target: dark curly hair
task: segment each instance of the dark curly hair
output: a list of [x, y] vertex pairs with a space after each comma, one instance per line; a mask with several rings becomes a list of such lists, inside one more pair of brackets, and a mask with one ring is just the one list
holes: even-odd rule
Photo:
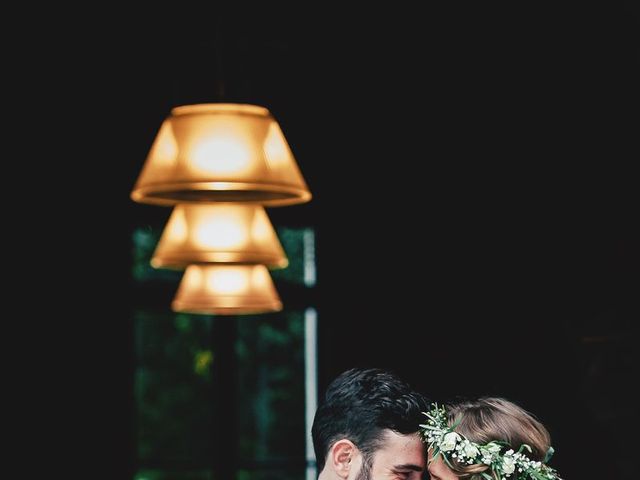
[[344, 438], [354, 443], [362, 453], [364, 460], [363, 468], [370, 468], [374, 452], [382, 447], [384, 431], [388, 429], [401, 434], [416, 433], [424, 417], [421, 412], [429, 410], [430, 402], [421, 394], [412, 390], [409, 385], [392, 373], [379, 369], [351, 369], [338, 376], [329, 386], [314, 418], [312, 433], [314, 448], [319, 472], [323, 470], [330, 448], [337, 441]]

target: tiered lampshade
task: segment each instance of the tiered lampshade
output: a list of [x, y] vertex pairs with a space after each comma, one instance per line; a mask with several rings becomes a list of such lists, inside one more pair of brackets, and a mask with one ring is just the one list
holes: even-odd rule
[[282, 310], [282, 306], [267, 268], [285, 268], [289, 262], [263, 207], [300, 204], [310, 200], [311, 195], [289, 146], [277, 122], [266, 108], [241, 104], [198, 104], [176, 107], [162, 124], [131, 195], [133, 201], [175, 207], [150, 263], [157, 268], [186, 269], [172, 306], [175, 311], [205, 314], [236, 314], [259, 313]]
[[188, 204], [178, 205], [173, 211], [152, 258], [151, 263], [155, 268], [171, 268], [182, 269], [191, 264], [218, 263], [263, 264], [271, 268], [283, 268], [289, 265], [285, 253], [263, 207], [258, 205], [221, 203], [215, 204]]
[[227, 265], [214, 264], [210, 265], [190, 265], [186, 270], [172, 305], [173, 311], [200, 314], [220, 314], [224, 315], [274, 312], [282, 309], [282, 304], [267, 269], [264, 265]]
[[239, 104], [199, 104], [176, 107], [162, 125], [131, 195], [132, 199], [138, 202], [162, 205], [175, 205], [179, 203], [226, 202], [258, 203], [267, 206], [278, 206], [302, 203], [310, 200], [311, 195], [287, 142], [278, 124], [267, 109], [259, 106]]

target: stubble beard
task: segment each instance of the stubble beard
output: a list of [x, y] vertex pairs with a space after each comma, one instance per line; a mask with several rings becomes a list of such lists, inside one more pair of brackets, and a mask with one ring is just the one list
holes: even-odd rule
[[371, 480], [371, 463], [372, 463], [370, 459], [365, 457], [362, 464], [361, 468], [356, 477], [355, 480]]

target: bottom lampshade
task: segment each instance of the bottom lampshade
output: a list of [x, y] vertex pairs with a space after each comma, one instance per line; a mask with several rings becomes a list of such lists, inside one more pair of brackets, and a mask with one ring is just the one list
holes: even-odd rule
[[187, 267], [175, 297], [172, 303], [172, 309], [177, 312], [204, 314], [235, 315], [274, 312], [282, 309], [282, 304], [269, 273], [264, 265], [217, 265], [191, 265]]

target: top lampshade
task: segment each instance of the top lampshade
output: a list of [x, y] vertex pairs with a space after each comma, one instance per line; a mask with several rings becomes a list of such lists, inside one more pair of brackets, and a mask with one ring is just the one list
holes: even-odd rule
[[178, 203], [229, 202], [255, 203], [267, 206], [279, 206], [296, 204], [310, 201], [311, 195], [287, 142], [278, 124], [267, 109], [259, 106], [240, 104], [198, 104], [176, 107], [162, 124], [131, 195], [132, 199], [137, 202], [161, 205], [174, 205]]

